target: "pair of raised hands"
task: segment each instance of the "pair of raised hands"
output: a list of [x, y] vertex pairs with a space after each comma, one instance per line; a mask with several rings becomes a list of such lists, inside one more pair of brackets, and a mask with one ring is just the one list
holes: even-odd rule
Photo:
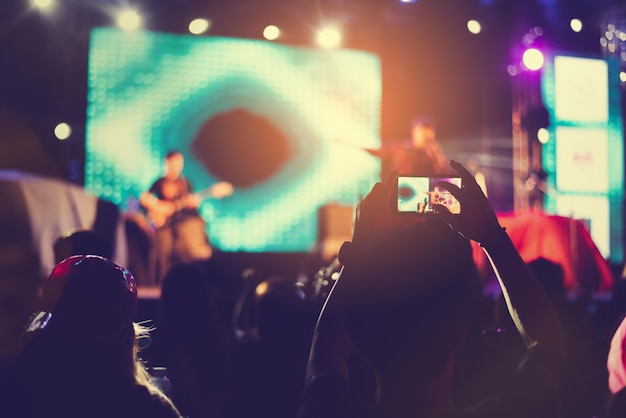
[[[459, 163], [451, 160], [450, 165], [459, 175], [461, 179], [461, 188], [443, 180], [437, 185], [447, 190], [460, 202], [461, 210], [459, 214], [451, 214], [447, 208], [441, 205], [434, 205], [436, 212], [435, 216], [440, 217], [459, 233], [465, 237], [480, 243], [502, 230], [492, 207], [471, 173]], [[365, 246], [381, 233], [414, 222], [422, 222], [426, 219], [416, 212], [415, 216], [399, 216], [394, 209], [394, 203], [396, 198], [398, 171], [393, 171], [383, 183], [377, 183], [366, 197], [357, 207], [354, 231], [352, 243], [343, 248], [340, 254], [340, 260], [350, 258], [354, 252]]]

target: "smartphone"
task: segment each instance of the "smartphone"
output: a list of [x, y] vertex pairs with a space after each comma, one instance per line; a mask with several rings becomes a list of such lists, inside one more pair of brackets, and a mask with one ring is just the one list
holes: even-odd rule
[[434, 177], [429, 177], [405, 175], [398, 176], [397, 213], [413, 213], [429, 215], [434, 213], [433, 205], [438, 204], [445, 206], [451, 213], [456, 214], [460, 213], [460, 203], [451, 193], [444, 188], [436, 185], [441, 181], [446, 181], [455, 185], [461, 188], [461, 178], [455, 175], [446, 175]]

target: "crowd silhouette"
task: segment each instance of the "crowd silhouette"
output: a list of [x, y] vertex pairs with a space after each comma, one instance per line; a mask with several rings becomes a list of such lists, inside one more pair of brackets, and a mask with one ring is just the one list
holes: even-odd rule
[[[573, 298], [564, 287], [562, 266], [542, 257], [527, 264], [518, 253], [472, 173], [454, 160], [450, 166], [463, 179], [460, 187], [444, 182], [440, 184], [459, 200], [462, 212], [453, 215], [440, 205], [434, 215], [398, 215], [393, 206], [397, 192], [397, 170], [375, 186], [357, 207], [353, 238], [342, 246], [337, 260], [316, 266], [317, 273], [302, 275], [231, 265], [217, 253], [212, 259], [175, 264], [164, 276], [157, 310], [150, 326], [137, 322], [137, 284], [130, 271], [109, 261], [112, 248], [94, 231], [81, 230], [59, 238], [54, 247], [57, 264], [43, 286], [38, 309], [24, 325], [18, 354], [0, 362], [0, 417], [208, 417], [239, 418], [257, 416], [316, 418], [424, 417], [429, 418], [488, 417], [550, 417], [581, 418], [626, 416], [626, 324], [625, 281], [617, 276], [610, 300], [599, 300], [586, 293]], [[502, 292], [495, 299], [483, 291], [469, 241], [479, 243], [491, 265]]]

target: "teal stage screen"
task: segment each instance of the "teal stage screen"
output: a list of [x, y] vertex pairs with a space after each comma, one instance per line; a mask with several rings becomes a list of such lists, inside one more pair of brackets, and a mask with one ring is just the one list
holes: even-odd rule
[[543, 164], [548, 175], [549, 192], [545, 204], [547, 212], [585, 220], [595, 243], [603, 256], [616, 264], [623, 263], [624, 251], [623, 247], [624, 153], [622, 112], [620, 100], [619, 61], [612, 59], [585, 57], [555, 54], [547, 60], [543, 73], [542, 94], [550, 115], [550, 140], [542, 147]]
[[220, 200], [205, 200], [200, 208], [213, 246], [223, 251], [275, 252], [311, 252], [317, 241], [319, 208], [330, 203], [355, 206], [379, 178], [380, 162], [361, 149], [380, 147], [381, 72], [379, 58], [361, 51], [305, 49], [256, 40], [141, 32], [129, 33], [110, 28], [99, 28], [92, 31], [89, 57], [85, 184], [87, 190], [118, 205], [125, 211], [135, 210], [138, 197], [163, 173], [163, 158], [169, 149], [179, 149], [185, 157], [185, 174], [197, 192], [219, 181], [229, 181], [235, 185], [234, 195]]

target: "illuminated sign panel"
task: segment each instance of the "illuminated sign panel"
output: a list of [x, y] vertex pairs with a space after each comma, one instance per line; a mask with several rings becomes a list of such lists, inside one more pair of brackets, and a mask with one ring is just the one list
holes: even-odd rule
[[622, 263], [623, 257], [624, 149], [619, 84], [619, 61], [558, 55], [546, 63], [542, 79], [542, 90], [544, 101], [549, 110], [551, 122], [550, 131], [552, 140], [542, 146], [543, 166], [548, 175], [549, 192], [545, 204], [545, 211], [584, 219], [597, 246], [604, 256], [614, 263]]
[[608, 96], [608, 66], [606, 61], [574, 57], [558, 56], [554, 59], [555, 87], [555, 105], [554, 112], [557, 119], [564, 121], [570, 121], [579, 123], [588, 122], [597, 122], [606, 123], [608, 119], [608, 107], [609, 103]]
[[591, 128], [578, 128], [558, 126], [556, 130], [556, 142], [557, 188], [561, 191], [607, 193], [609, 189], [608, 170], [608, 138], [606, 130]]

